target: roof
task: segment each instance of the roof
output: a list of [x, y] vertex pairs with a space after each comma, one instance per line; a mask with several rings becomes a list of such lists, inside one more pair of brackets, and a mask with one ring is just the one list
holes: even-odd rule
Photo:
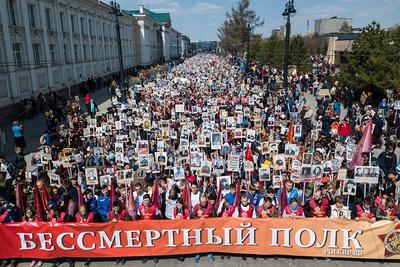
[[[145, 8], [144, 9], [144, 13], [151, 17], [155, 22], [162, 24], [166, 24], [170, 22], [171, 20], [170, 13], [159, 13], [153, 12]], [[124, 13], [132, 15], [140, 15], [140, 10], [123, 10]]]

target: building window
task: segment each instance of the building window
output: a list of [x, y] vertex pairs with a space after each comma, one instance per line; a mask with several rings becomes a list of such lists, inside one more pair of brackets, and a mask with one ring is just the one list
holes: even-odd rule
[[78, 45], [74, 45], [74, 50], [75, 60], [78, 61], [79, 61], [79, 60]]
[[93, 35], [92, 28], [92, 20], [89, 20], [89, 34], [92, 35]]
[[56, 62], [56, 49], [54, 44], [50, 44], [49, 47], [51, 62], [54, 63]]
[[96, 55], [95, 54], [95, 46], [93, 45], [92, 44], [91, 49], [92, 60], [95, 60]]
[[85, 27], [84, 18], [82, 17], [80, 18], [81, 26], [81, 31], [83, 36], [85, 34], [85, 30], [83, 29], [85, 28], [84, 25]]
[[36, 66], [39, 66], [40, 64], [41, 59], [40, 56], [40, 44], [33, 44], [32, 46], [33, 48], [34, 62]]
[[61, 28], [62, 32], [65, 32], [64, 17], [64, 13], [62, 12], [60, 12], [60, 20]]
[[22, 45], [19, 43], [14, 43], [13, 46], [13, 50], [14, 56], [15, 66], [19, 68], [22, 68], [22, 56], [23, 58], [22, 52]]
[[11, 26], [16, 26], [16, 17], [14, 4], [14, 0], [8, 0], [7, 3], [9, 15], [9, 22]]
[[65, 62], [69, 63], [67, 62], [69, 62], [68, 51], [68, 45], [65, 44], [64, 47], [64, 56]]
[[87, 61], [87, 46], [85, 45], [83, 45], [83, 52], [84, 56], [83, 54], [84, 58], [84, 61]]
[[45, 14], [46, 20], [47, 30], [50, 31], [52, 30], [51, 17], [51, 10], [47, 8], [45, 10]]
[[75, 33], [75, 16], [73, 15], [71, 15], [71, 21], [72, 33]]
[[32, 28], [36, 28], [35, 15], [35, 6], [33, 5], [28, 5], [28, 11], [30, 27]]

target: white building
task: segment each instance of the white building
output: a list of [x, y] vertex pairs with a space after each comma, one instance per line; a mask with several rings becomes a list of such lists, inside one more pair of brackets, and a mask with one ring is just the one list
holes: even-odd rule
[[[76, 85], [90, 76], [106, 76], [119, 72], [118, 49], [116, 31], [116, 16], [112, 12], [111, 6], [96, 0], [0, 0], [0, 108], [15, 103], [25, 98], [29, 98], [33, 94], [37, 95], [41, 92], [46, 93], [50, 90], [56, 91], [71, 86]], [[169, 13], [155, 13], [141, 7], [137, 12], [122, 11], [123, 16], [119, 16], [124, 69], [167, 61], [180, 54], [181, 47], [178, 43], [181, 34], [171, 28], [171, 19]]]
[[315, 20], [315, 33], [320, 36], [321, 36], [334, 33], [339, 33], [341, 28], [342, 28], [343, 24], [346, 24], [351, 27], [352, 25], [352, 19], [350, 18], [345, 18], [331, 17], [333, 18], [325, 19], [321, 19]]
[[[55, 90], [78, 84], [89, 76], [103, 76], [119, 71], [115, 25], [115, 15], [110, 14], [111, 7], [96, 0], [60, 0], [51, 1], [37, 0], [0, 0], [0, 106], [8, 105], [40, 92], [46, 92], [50, 89]], [[125, 69], [135, 66], [135, 44], [133, 40], [136, 20], [130, 16], [120, 17], [122, 47]]]
[[[172, 27], [172, 21], [169, 13], [161, 13], [153, 12], [143, 7], [143, 5], [139, 5], [139, 10], [125, 10], [123, 13], [130, 14], [136, 18], [140, 27], [141, 57], [141, 65], [148, 65], [160, 62], [161, 61], [168, 62], [175, 59], [180, 58], [183, 54], [187, 55], [189, 47], [190, 40]], [[184, 46], [188, 48], [184, 53]]]

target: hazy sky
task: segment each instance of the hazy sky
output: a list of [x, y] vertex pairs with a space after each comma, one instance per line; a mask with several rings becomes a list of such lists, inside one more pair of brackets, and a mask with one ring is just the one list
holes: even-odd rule
[[[400, 23], [400, 0], [294, 0], [295, 6], [297, 13], [292, 19], [292, 29], [294, 34], [302, 34], [307, 32], [307, 21], [309, 21], [309, 31], [313, 31], [314, 27], [314, 20], [321, 18], [328, 18], [333, 16], [353, 18], [353, 27], [363, 27], [373, 20], [377, 20], [385, 27], [389, 27], [394, 25]], [[225, 19], [226, 12], [230, 10], [232, 6], [237, 6], [238, 0], [117, 0], [123, 9], [138, 9], [138, 4], [143, 4], [148, 8], [154, 11], [165, 12], [171, 13], [173, 27], [179, 31], [187, 35], [193, 40], [217, 40], [217, 28]], [[277, 28], [285, 23], [281, 15], [285, 6], [286, 0], [250, 0], [251, 6], [265, 22], [264, 26], [257, 31], [265, 37], [270, 36], [272, 29]]]

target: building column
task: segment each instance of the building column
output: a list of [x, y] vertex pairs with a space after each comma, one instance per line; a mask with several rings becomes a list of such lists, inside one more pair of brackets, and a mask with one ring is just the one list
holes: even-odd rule
[[89, 18], [90, 13], [87, 13], [85, 17], [86, 26], [87, 30], [88, 40], [88, 49], [89, 55], [88, 59], [90, 66], [90, 71], [91, 71], [90, 75], [93, 75], [93, 65], [92, 67], [93, 57], [91, 47], [92, 44], [91, 39], [91, 34], [90, 30], [89, 21], [88, 16]]
[[25, 46], [27, 54], [26, 58], [29, 63], [29, 67], [30, 71], [29, 70], [31, 81], [31, 93], [32, 93], [38, 90], [38, 84], [34, 60], [32, 42], [30, 29], [28, 12], [26, 0], [18, 0], [18, 4], [22, 20], [25, 33]]
[[[64, 63], [65, 58], [64, 57], [64, 34], [62, 31], [60, 13], [60, 7], [59, 0], [56, 0], [55, 5], [55, 12], [56, 16], [55, 17], [55, 21], [57, 33], [57, 42], [56, 46], [58, 51], [59, 58], [61, 63], [61, 83], [65, 85], [67, 85], [66, 69], [66, 62]], [[66, 18], [67, 14], [65, 12], [64, 15], [64, 19], [68, 20], [68, 18]]]
[[47, 83], [48, 87], [52, 88], [54, 85], [53, 74], [51, 70], [52, 66], [49, 48], [48, 35], [48, 31], [46, 22], [45, 11], [44, 2], [40, 1], [38, 1], [39, 13], [39, 15], [43, 31], [43, 39], [44, 57], [46, 64], [46, 68], [48, 84]]
[[81, 73], [77, 74], [79, 75], [79, 82], [83, 82], [82, 81], [87, 79], [87, 75], [86, 72], [84, 56], [83, 43], [83, 35], [81, 21], [80, 15], [79, 8], [77, 8], [76, 13], [77, 21], [78, 33], [80, 33], [79, 36], [79, 45], [81, 53], [81, 61], [80, 66], [81, 64]]
[[0, 1], [0, 16], [1, 22], [3, 29], [2, 33], [3, 37], [5, 52], [4, 50], [4, 55], [5, 63], [7, 63], [7, 69], [9, 81], [8, 92], [8, 98], [12, 101], [20, 95], [15, 71], [15, 66], [9, 63], [16, 61], [14, 59], [13, 48], [10, 37], [9, 26], [8, 10], [7, 8], [6, 1]]
[[72, 83], [74, 83], [77, 79], [78, 81], [77, 69], [76, 71], [77, 58], [75, 58], [74, 47], [74, 34], [72, 30], [71, 12], [70, 7], [71, 6], [67, 6], [67, 21], [69, 33], [69, 39], [70, 53], [72, 65]]

